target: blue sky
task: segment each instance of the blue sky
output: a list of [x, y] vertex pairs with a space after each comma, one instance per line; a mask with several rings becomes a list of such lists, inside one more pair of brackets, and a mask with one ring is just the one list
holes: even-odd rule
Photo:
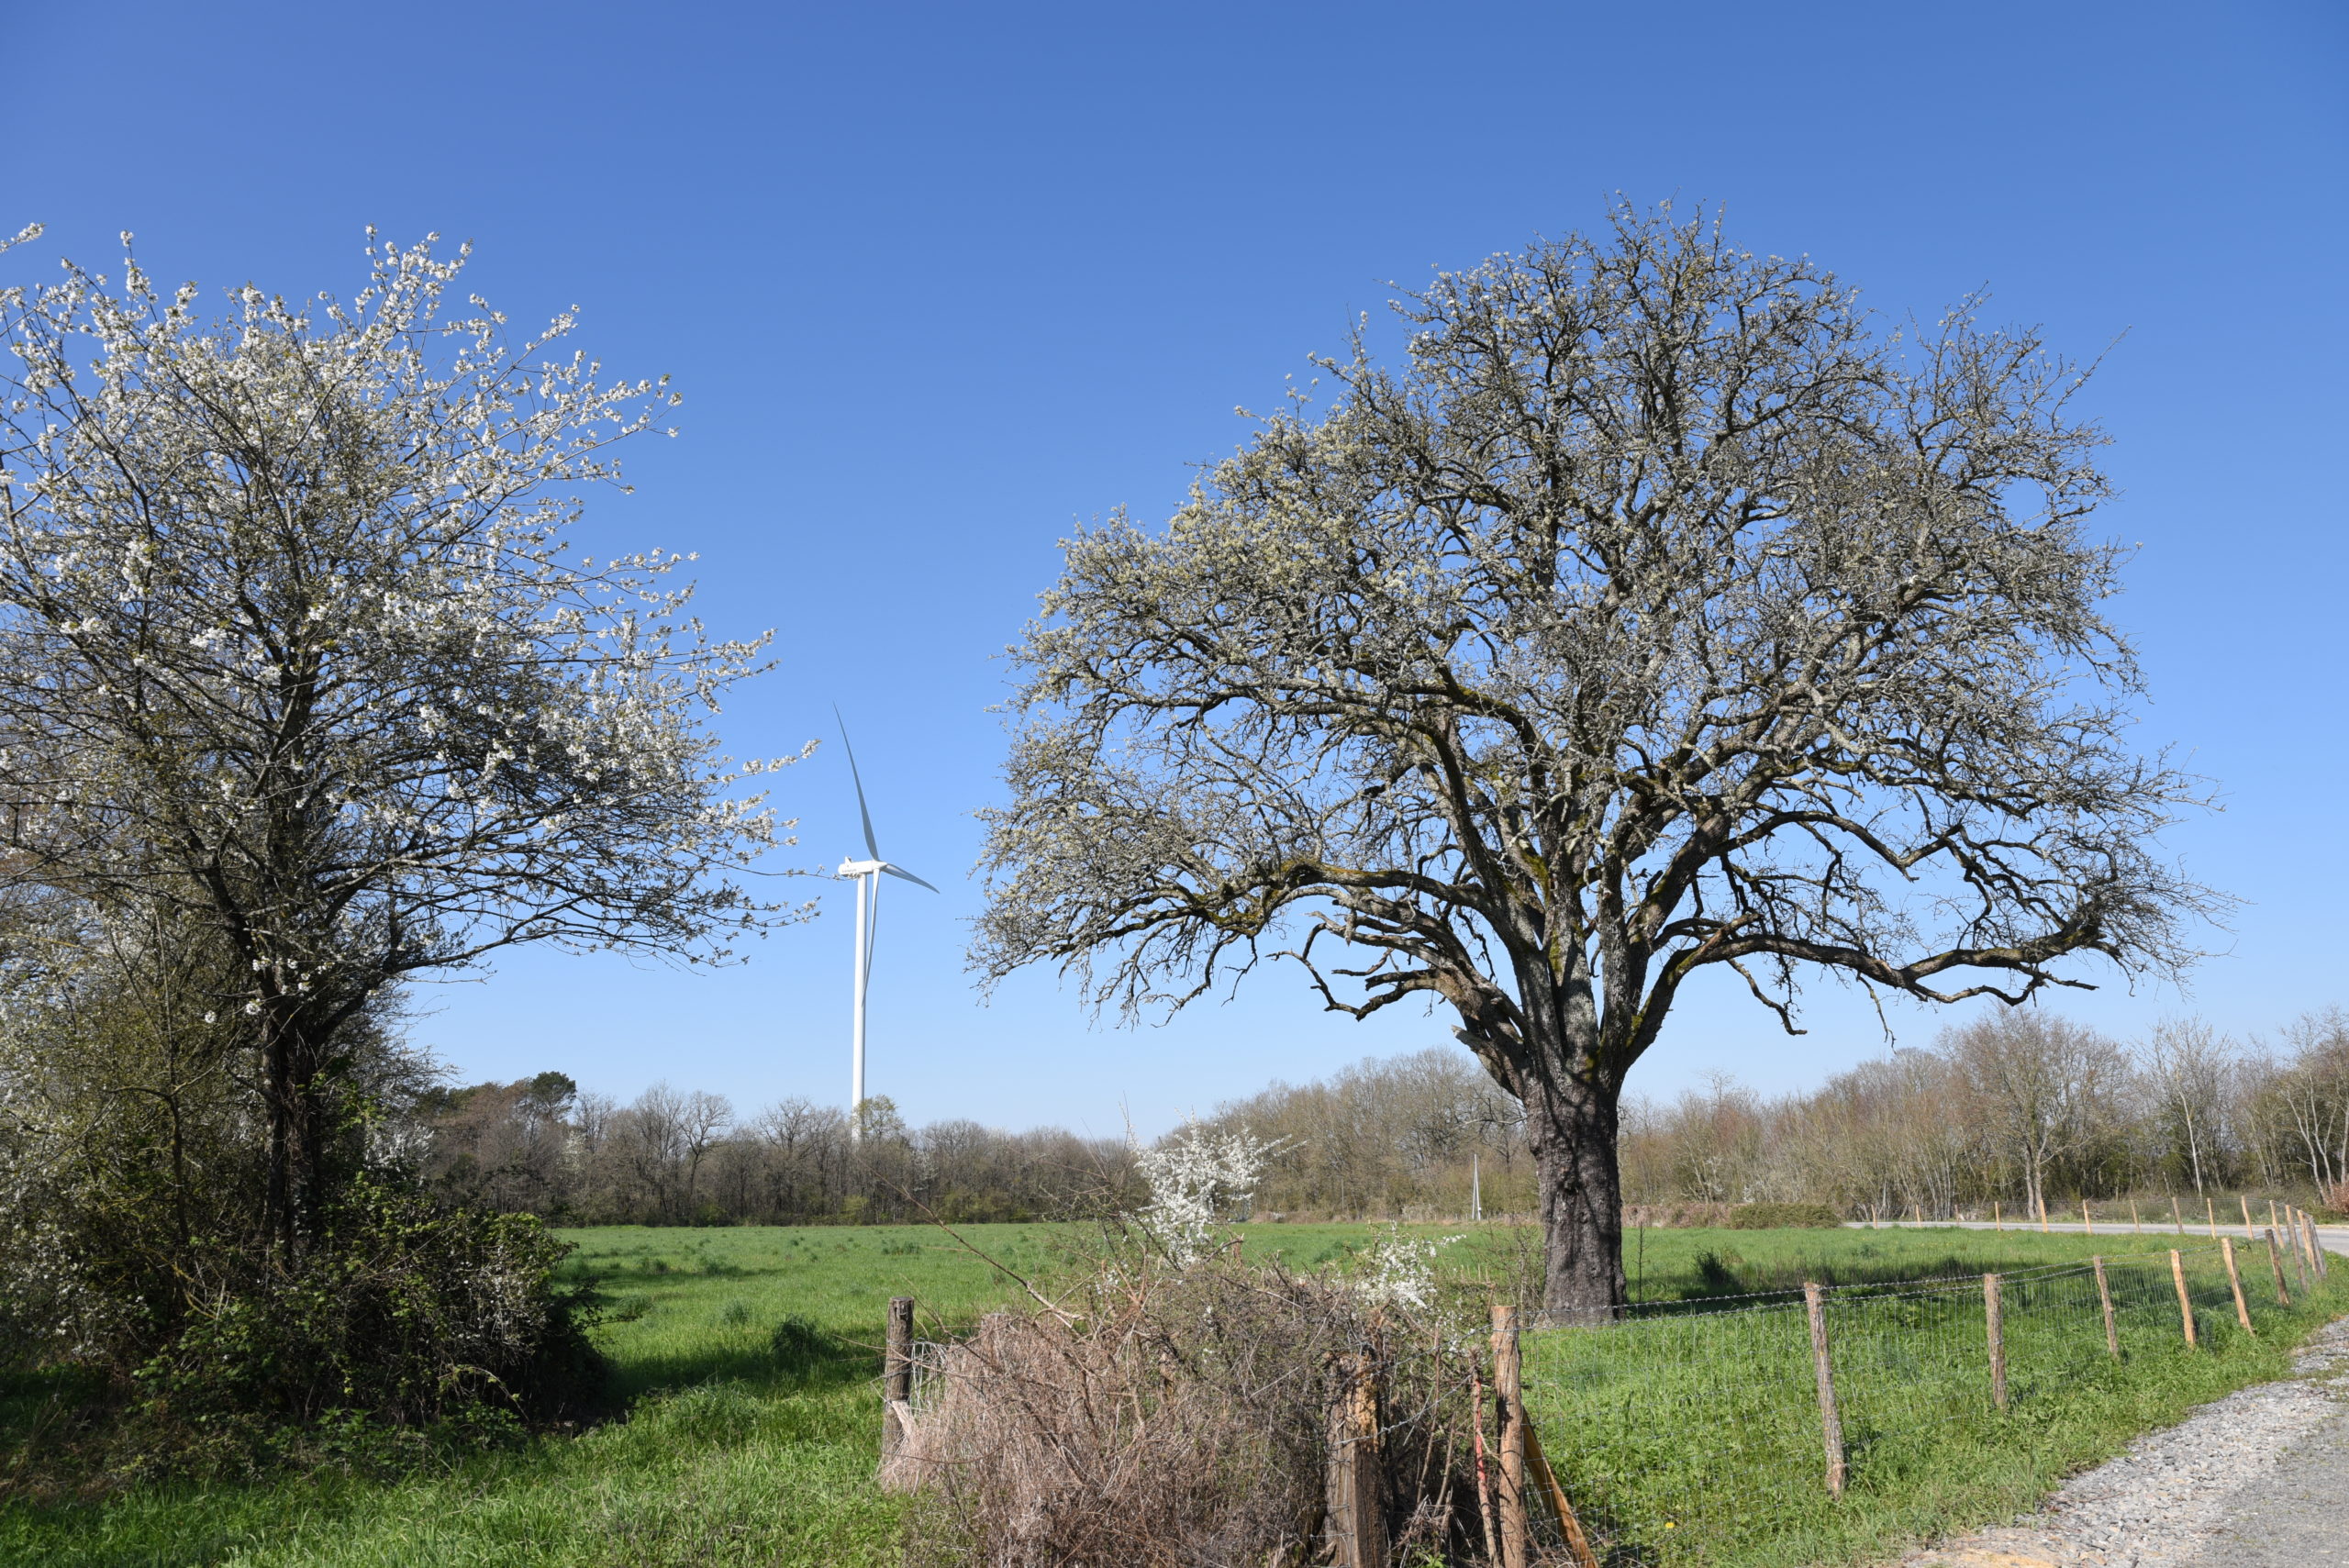
[[[828, 733], [834, 701], [852, 721], [885, 852], [948, 890], [888, 889], [874, 989], [873, 1084], [913, 1116], [1149, 1130], [1260, 1084], [1446, 1038], [1442, 1019], [1391, 1015], [1369, 1026], [1317, 1012], [1286, 973], [1156, 1029], [1097, 1027], [1049, 975], [1010, 984], [982, 1007], [961, 968], [980, 806], [995, 792], [1001, 663], [1071, 525], [1120, 505], [1163, 516], [1197, 462], [1241, 439], [1234, 405], [1260, 406], [1399, 283], [1599, 219], [1609, 195], [1722, 204], [1741, 244], [1819, 258], [1888, 314], [1931, 313], [1974, 287], [2077, 356], [2111, 350], [2087, 400], [2115, 438], [2110, 534], [2142, 545], [2116, 614], [2140, 642], [2152, 684], [2143, 733], [2221, 783], [2227, 808], [2173, 838], [2192, 873], [2247, 901], [2191, 992], [2107, 989], [2063, 1006], [2121, 1034], [2189, 1006], [2246, 1034], [2349, 995], [2343, 969], [2342, 495], [2349, 12], [2335, 5], [950, 6], [33, 5], [0, 0], [9, 85], [0, 96], [0, 227], [48, 223], [40, 255], [106, 259], [127, 227], [157, 275], [299, 291], [356, 286], [363, 226], [474, 239], [473, 284], [518, 317], [582, 306], [585, 345], [628, 374], [671, 373], [686, 395], [682, 439], [635, 453], [636, 496], [597, 509], [584, 541], [700, 550], [705, 614], [725, 632], [776, 628], [784, 669], [730, 706], [725, 734], [740, 752], [772, 755]], [[717, 976], [539, 952], [431, 995], [421, 1035], [467, 1080], [558, 1068], [623, 1097], [661, 1078], [759, 1104], [786, 1094], [844, 1097], [851, 901]], [[1807, 1084], [1884, 1048], [1866, 1005], [1822, 984], [1800, 1040], [1725, 988], [1691, 996], [1631, 1086], [1663, 1095], [1720, 1070], [1770, 1089]], [[855, 844], [853, 799], [835, 744], [781, 783], [806, 865], [834, 863]], [[1903, 1040], [1925, 1040], [1943, 1016], [1898, 1011]]]

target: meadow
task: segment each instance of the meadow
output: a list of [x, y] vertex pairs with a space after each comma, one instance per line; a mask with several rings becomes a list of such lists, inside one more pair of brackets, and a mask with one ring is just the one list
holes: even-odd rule
[[[875, 1491], [877, 1339], [889, 1296], [916, 1296], [925, 1334], [948, 1333], [1016, 1295], [985, 1263], [931, 1229], [879, 1227], [574, 1230], [572, 1271], [598, 1280], [607, 1315], [598, 1337], [617, 1368], [615, 1418], [585, 1429], [392, 1476], [331, 1472], [250, 1485], [144, 1484], [84, 1496], [19, 1497], [0, 1509], [0, 1562], [42, 1568], [374, 1568], [480, 1565], [892, 1564], [904, 1505]], [[2131, 1359], [2112, 1368], [2065, 1362], [2073, 1393], [2053, 1399], [2019, 1343], [2018, 1400], [2004, 1418], [1945, 1419], [1906, 1435], [1864, 1429], [1853, 1498], [1833, 1507], [1787, 1491], [1803, 1550], [1851, 1561], [1924, 1530], [1976, 1523], [2027, 1504], [2057, 1478], [2204, 1400], [2282, 1370], [2287, 1345], [2329, 1314], [2321, 1303], [2264, 1312], [2258, 1339], [2221, 1329], [2190, 1357], [2161, 1340], [2156, 1312], [2132, 1322]], [[1628, 1251], [1643, 1300], [1691, 1303], [1820, 1280], [1861, 1284], [2070, 1264], [2092, 1250], [2083, 1238], [2021, 1233], [1891, 1230], [1647, 1231]], [[1711, 1339], [1671, 1377], [1642, 1384], [1642, 1444], [1690, 1453], [1721, 1425], [1698, 1397], [1722, 1367], [1787, 1352]], [[1531, 1336], [1527, 1359], [1536, 1417], [1593, 1396], [1587, 1362], [1607, 1341], [1562, 1330]], [[1245, 1249], [1301, 1268], [1341, 1268], [1382, 1229], [1359, 1225], [1243, 1227]], [[1408, 1231], [1462, 1238], [1442, 1253], [1447, 1273], [1505, 1284], [1529, 1264], [1519, 1233], [1503, 1227], [1431, 1226]], [[1039, 1224], [966, 1227], [969, 1241], [1022, 1273], [1049, 1279], [1075, 1229]], [[1782, 1549], [1706, 1544], [1690, 1533], [1688, 1561], [1794, 1562]], [[1668, 1496], [1608, 1496], [1632, 1523], [1679, 1529]], [[1630, 1457], [1560, 1433], [1550, 1445], [1569, 1469]], [[2094, 1251], [2165, 1254], [2173, 1237], [2097, 1237]], [[1956, 1349], [1935, 1377], [1973, 1380], [1978, 1373]], [[1803, 1418], [1797, 1407], [1748, 1412], [1757, 1423]], [[1955, 1330], [1916, 1341], [1958, 1346]]]

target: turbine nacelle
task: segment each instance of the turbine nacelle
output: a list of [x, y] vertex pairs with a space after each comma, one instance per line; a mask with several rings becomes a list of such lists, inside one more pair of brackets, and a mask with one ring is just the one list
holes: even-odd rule
[[878, 860], [844, 859], [835, 874], [841, 880], [880, 873], [887, 873], [916, 884], [934, 892], [940, 891], [922, 878], [895, 864]]

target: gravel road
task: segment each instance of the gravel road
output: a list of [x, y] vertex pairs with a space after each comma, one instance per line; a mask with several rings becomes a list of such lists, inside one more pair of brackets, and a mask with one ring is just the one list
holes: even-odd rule
[[2121, 1456], [2066, 1483], [2040, 1512], [2014, 1527], [1994, 1529], [1906, 1559], [1906, 1568], [2320, 1568], [2349, 1564], [2349, 1410], [2333, 1390], [2334, 1376], [2349, 1369], [2349, 1319], [2319, 1331], [2301, 1352], [2294, 1378], [2238, 1392], [2196, 1411], [2175, 1428], [2143, 1438]]

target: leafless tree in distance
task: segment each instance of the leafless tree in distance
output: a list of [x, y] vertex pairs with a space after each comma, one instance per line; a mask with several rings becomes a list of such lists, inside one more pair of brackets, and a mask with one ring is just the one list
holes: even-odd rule
[[2157, 1120], [2166, 1124], [2167, 1140], [2183, 1155], [2195, 1192], [2203, 1193], [2224, 1130], [2224, 1120], [2238, 1054], [2234, 1042], [2198, 1018], [2184, 1018], [2161, 1020], [2137, 1051], [2137, 1063], [2154, 1101]]
[[1909, 334], [1882, 332], [1850, 289], [1809, 262], [1740, 252], [1711, 224], [1621, 208], [1606, 234], [1540, 242], [1400, 299], [1406, 362], [1385, 368], [1358, 328], [1326, 409], [1299, 397], [1204, 476], [1162, 531], [1118, 517], [1065, 542], [1064, 572], [1019, 645], [1008, 801], [985, 814], [990, 897], [973, 960], [992, 979], [1041, 960], [1079, 976], [1096, 1005], [1178, 1006], [1276, 953], [1304, 963], [1329, 1006], [1360, 1017], [1419, 996], [1450, 1005], [1462, 1039], [1526, 1109], [1541, 1180], [1549, 1306], [1601, 1312], [1624, 1300], [1615, 1124], [1621, 1086], [1693, 975], [1731, 965], [1790, 1031], [1806, 966], [1938, 1003], [2085, 983], [2058, 961], [2098, 953], [2125, 973], [2187, 962], [2187, 917], [2214, 900], [2155, 858], [2148, 842], [2199, 786], [2125, 741], [2136, 664], [2103, 611], [2121, 554], [2085, 528], [2109, 486], [2090, 457], [2101, 436], [2070, 406], [2084, 373], [2021, 334], [1979, 325], [1974, 301]]
[[2044, 1218], [2048, 1172], [2056, 1162], [2079, 1151], [2112, 1124], [2127, 1061], [2120, 1048], [2088, 1028], [2032, 1009], [1987, 1018], [1948, 1033], [1943, 1042], [1997, 1155], [2010, 1162], [2021, 1176], [2029, 1211]]

